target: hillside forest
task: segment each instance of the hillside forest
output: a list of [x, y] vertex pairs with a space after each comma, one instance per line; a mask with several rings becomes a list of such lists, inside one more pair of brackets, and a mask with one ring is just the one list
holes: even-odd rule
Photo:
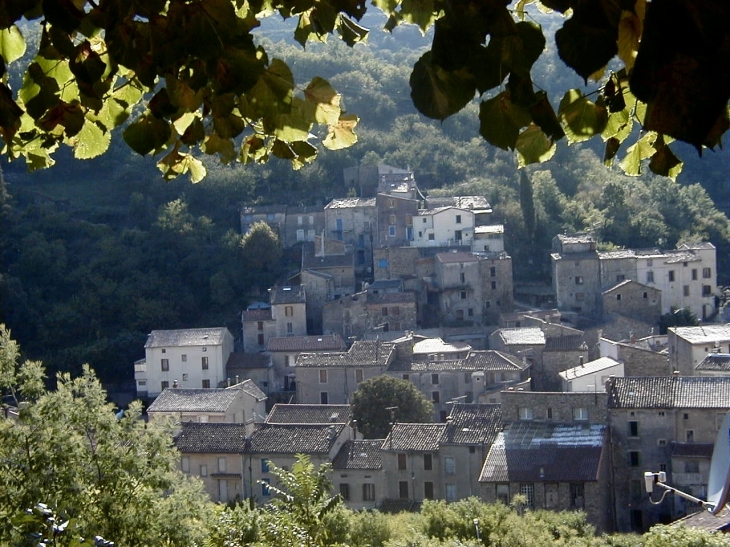
[[[587, 146], [561, 144], [551, 162], [519, 169], [513, 154], [489, 146], [479, 135], [473, 104], [440, 124], [416, 113], [410, 97], [408, 74], [428, 43], [415, 28], [400, 27], [391, 34], [373, 31], [368, 43], [350, 48], [338, 42], [308, 45], [306, 50], [283, 38], [292, 31], [273, 23], [265, 37], [267, 52], [285, 59], [300, 82], [317, 75], [327, 78], [343, 96], [344, 108], [359, 115], [358, 144], [337, 152], [322, 149], [314, 163], [294, 172], [288, 163], [273, 160], [264, 165], [223, 165], [206, 156], [208, 176], [196, 185], [182, 177], [165, 183], [150, 157], [138, 157], [117, 139], [108, 153], [91, 161], [76, 161], [68, 151], [58, 152], [53, 169], [29, 173], [21, 163], [2, 164], [0, 255], [0, 320], [8, 326], [28, 357], [43, 360], [52, 378], [59, 370], [79, 375], [83, 363], [89, 363], [106, 385], [130, 381], [135, 360], [142, 357], [146, 335], [152, 330], [226, 325], [236, 336], [240, 331], [240, 311], [251, 301], [260, 300], [270, 285], [295, 273], [299, 258], [296, 249], [283, 252], [274, 264], [251, 252], [240, 232], [239, 215], [241, 204], [325, 204], [331, 199], [356, 193], [343, 185], [343, 168], [380, 162], [414, 171], [420, 190], [429, 195], [485, 195], [494, 209], [493, 221], [505, 224], [506, 249], [513, 258], [515, 281], [549, 282], [550, 239], [562, 232], [593, 230], [603, 248], [660, 246], [669, 249], [686, 240], [710, 240], [718, 249], [719, 285], [728, 285], [728, 223], [730, 184], [727, 174], [728, 150], [707, 151], [701, 159], [692, 149], [683, 154], [686, 166], [676, 182], [646, 172], [635, 178], [603, 165], [600, 151]], [[559, 60], [552, 47], [543, 54], [535, 81], [555, 100], [551, 88], [573, 77]]]

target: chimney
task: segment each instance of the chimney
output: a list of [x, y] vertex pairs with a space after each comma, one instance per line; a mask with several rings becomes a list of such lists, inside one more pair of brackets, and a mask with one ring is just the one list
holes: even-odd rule
[[634, 333], [632, 332], [630, 332], [630, 340], [633, 345], [636, 341], [636, 337]]
[[582, 354], [579, 358], [579, 366], [584, 366], [584, 357]]
[[235, 378], [235, 384], [237, 385], [239, 382], [239, 375], [236, 375]]

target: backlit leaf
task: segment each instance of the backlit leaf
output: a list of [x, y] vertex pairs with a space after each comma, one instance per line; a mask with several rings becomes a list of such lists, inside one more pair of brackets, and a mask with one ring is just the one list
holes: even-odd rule
[[514, 149], [521, 129], [531, 123], [531, 116], [526, 110], [512, 103], [508, 92], [503, 92], [495, 97], [481, 103], [479, 112], [480, 126], [480, 133], [488, 142], [505, 150]]
[[310, 83], [304, 91], [305, 100], [307, 109], [311, 108], [314, 121], [318, 123], [331, 125], [337, 123], [341, 113], [340, 104], [340, 97], [327, 81], [316, 76]]
[[349, 147], [357, 142], [357, 136], [354, 131], [359, 119], [355, 114], [342, 114], [336, 124], [330, 126], [326, 137], [323, 141], [323, 145], [330, 150], [337, 150]]
[[619, 149], [621, 144], [620, 140], [614, 137], [611, 137], [606, 141], [604, 153], [603, 162], [606, 166], [612, 166], [613, 160]]
[[418, 25], [422, 32], [428, 30], [435, 22], [437, 18], [441, 16], [441, 11], [436, 9], [434, 0], [403, 0], [401, 6], [401, 16], [403, 21], [410, 24]]
[[682, 161], [677, 158], [667, 144], [662, 144], [657, 150], [651, 158], [649, 166], [652, 172], [659, 175], [668, 177], [675, 181], [677, 177], [682, 171], [683, 165]]
[[549, 138], [545, 134], [537, 125], [532, 124], [518, 136], [515, 147], [517, 152], [519, 166], [523, 167], [530, 164], [543, 162], [551, 159], [554, 155], [557, 147], [555, 143]]
[[642, 30], [642, 24], [640, 19], [635, 13], [623, 10], [618, 29], [618, 56], [624, 63], [627, 70], [633, 68], [639, 46]]
[[11, 63], [23, 56], [26, 50], [26, 45], [22, 34], [16, 25], [13, 25], [8, 28], [0, 29], [0, 54], [6, 63]]
[[620, 165], [625, 174], [632, 176], [639, 176], [641, 173], [641, 166], [642, 160], [646, 159], [652, 156], [655, 152], [653, 145], [656, 138], [656, 134], [652, 132], [647, 134], [642, 137], [633, 145], [627, 149], [627, 153]]
[[145, 155], [163, 146], [169, 139], [171, 135], [170, 123], [150, 115], [145, 115], [135, 122], [129, 125], [122, 134], [125, 141], [133, 150], [141, 155]]
[[236, 159], [236, 153], [234, 147], [233, 141], [229, 139], [221, 139], [218, 135], [214, 134], [206, 137], [201, 149], [207, 154], [219, 154], [221, 160], [224, 164], [228, 164]]
[[560, 103], [558, 115], [563, 123], [568, 140], [572, 143], [585, 141], [602, 132], [608, 122], [607, 109], [603, 105], [592, 102], [577, 89], [573, 89], [566, 93]]
[[87, 120], [83, 127], [73, 139], [73, 143], [74, 157], [78, 159], [90, 159], [98, 156], [106, 152], [109, 147], [111, 140], [111, 133], [108, 131], [104, 131], [94, 122]]
[[349, 18], [343, 16], [340, 19], [339, 32], [342, 39], [347, 45], [352, 46], [356, 43], [361, 43], [366, 41], [369, 31], [368, 29], [357, 24]]
[[459, 111], [474, 98], [476, 90], [476, 84], [472, 76], [466, 70], [449, 72], [432, 63], [432, 55], [430, 51], [424, 54], [415, 64], [410, 79], [411, 97], [416, 108], [424, 115], [434, 119], [442, 120]]

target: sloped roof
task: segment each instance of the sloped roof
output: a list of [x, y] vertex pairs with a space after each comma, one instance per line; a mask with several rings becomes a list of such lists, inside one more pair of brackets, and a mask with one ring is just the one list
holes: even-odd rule
[[338, 334], [330, 334], [328, 335], [306, 336], [278, 337], [271, 338], [267, 345], [267, 351], [273, 352], [280, 351], [295, 351], [302, 352], [325, 351], [341, 351], [346, 348], [346, 344]]
[[210, 423], [182, 422], [180, 433], [176, 436], [174, 442], [179, 451], [183, 453], [244, 453], [246, 446], [246, 435], [245, 424], [237, 423]]
[[687, 377], [677, 376], [675, 377], [647, 377], [613, 378], [609, 388], [608, 407], [616, 409], [627, 408], [659, 408], [663, 409], [674, 408], [680, 409], [697, 408], [730, 408], [730, 377]]
[[722, 325], [708, 325], [684, 327], [671, 327], [667, 330], [674, 332], [676, 336], [685, 340], [691, 343], [708, 343], [721, 342], [730, 340], [730, 324], [724, 324]]
[[437, 353], [459, 353], [471, 349], [470, 345], [464, 342], [446, 342], [440, 338], [426, 338], [413, 344], [413, 355], [427, 355]]
[[595, 360], [590, 361], [582, 365], [565, 370], [559, 373], [559, 375], [563, 380], [568, 381], [586, 376], [589, 376], [596, 373], [619, 365], [620, 363], [610, 357], [601, 357]]
[[237, 369], [245, 370], [248, 369], [252, 369], [267, 368], [271, 366], [271, 358], [269, 354], [259, 352], [257, 353], [253, 353], [233, 352], [229, 357], [226, 366], [227, 371], [229, 375]]
[[536, 327], [519, 327], [517, 328], [507, 328], [499, 329], [497, 332], [505, 345], [546, 345], [546, 338], [542, 330]]
[[213, 346], [222, 344], [226, 333], [230, 334], [227, 328], [223, 327], [217, 328], [203, 328], [168, 330], [155, 330], [150, 333], [145, 344], [144, 348], [171, 347], [196, 346]]
[[323, 208], [326, 209], [351, 208], [360, 207], [375, 207], [376, 203], [376, 198], [364, 198], [356, 197], [354, 198], [344, 198], [334, 199]]
[[266, 423], [291, 424], [319, 424], [342, 423], [349, 423], [351, 419], [350, 405], [342, 404], [338, 405], [334, 404], [329, 405], [319, 404], [286, 404], [276, 403], [266, 418]]
[[342, 431], [346, 426], [340, 423], [336, 424], [275, 424], [265, 423], [258, 426], [252, 434], [246, 449], [249, 453], [307, 454], [327, 454]]
[[381, 293], [375, 294], [368, 291], [366, 295], [367, 303], [370, 304], [385, 304], [402, 303], [407, 304], [416, 302], [415, 293], [413, 292], [387, 293]]
[[502, 428], [502, 415], [501, 404], [454, 404], [447, 420], [447, 425], [440, 439], [440, 444], [488, 445], [493, 442], [497, 434]]
[[478, 262], [479, 259], [473, 254], [469, 252], [445, 252], [436, 254], [436, 259], [444, 264], [462, 263], [473, 262]]
[[259, 401], [263, 401], [268, 398], [266, 394], [256, 385], [254, 381], [250, 379], [246, 379], [238, 384], [227, 388], [226, 389], [232, 390], [239, 389], [243, 391], [252, 397], [256, 398]]
[[439, 447], [439, 442], [446, 428], [447, 424], [421, 423], [395, 423], [382, 445], [381, 450], [406, 451], [437, 451]]
[[730, 371], [730, 354], [726, 353], [709, 353], [695, 368], [695, 370], [703, 371], [724, 371], [722, 372]]
[[382, 462], [381, 447], [383, 440], [379, 439], [377, 440], [349, 440], [345, 442], [335, 457], [332, 462], [333, 469], [343, 470], [352, 469], [377, 470], [382, 469]]
[[328, 254], [324, 256], [315, 256], [314, 254], [304, 253], [302, 261], [302, 269], [313, 271], [322, 268], [354, 268], [354, 256], [352, 253], [346, 254]]
[[566, 425], [529, 422], [515, 422], [505, 431], [498, 433], [486, 458], [479, 478], [480, 482], [564, 482], [568, 481], [585, 482], [597, 480], [604, 445], [605, 425], [577, 424]]
[[393, 344], [376, 340], [355, 341], [347, 352], [341, 352], [301, 353], [296, 359], [296, 367], [343, 367], [386, 366], [395, 350]]
[[306, 302], [305, 292], [305, 288], [299, 284], [294, 286], [275, 286], [270, 289], [270, 300], [272, 305], [303, 303]]
[[583, 335], [566, 335], [568, 336], [547, 337], [545, 341], [545, 346], [544, 351], [587, 351], [588, 347], [584, 339]]
[[395, 363], [391, 370], [396, 370], [425, 372], [430, 371], [436, 372], [457, 371], [463, 372], [474, 371], [522, 371], [530, 366], [517, 357], [493, 350], [471, 350], [465, 358], [444, 360], [401, 362]]
[[223, 389], [196, 389], [168, 388], [161, 392], [149, 407], [147, 412], [192, 412], [225, 413], [238, 395], [237, 390]]
[[672, 457], [691, 458], [702, 458], [711, 459], [714, 448], [714, 443], [686, 443], [674, 442], [672, 448]]
[[272, 313], [270, 308], [265, 309], [257, 309], [247, 310], [243, 311], [242, 316], [242, 321], [268, 321], [272, 320]]

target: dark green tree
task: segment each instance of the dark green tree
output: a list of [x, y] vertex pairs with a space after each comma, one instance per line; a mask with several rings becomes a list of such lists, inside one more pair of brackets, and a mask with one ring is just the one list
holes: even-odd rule
[[533, 243], [535, 239], [536, 217], [532, 184], [525, 171], [520, 172], [520, 190], [519, 194], [520, 198], [520, 204], [522, 211], [525, 227], [530, 243]]
[[678, 308], [672, 307], [668, 313], [661, 315], [659, 323], [659, 335], [666, 335], [669, 327], [697, 326], [701, 324], [696, 316], [687, 308]]
[[242, 237], [240, 245], [244, 260], [248, 267], [265, 272], [269, 272], [273, 271], [281, 259], [282, 255], [282, 250], [279, 237], [267, 223], [262, 221], [254, 223], [246, 234]]
[[352, 407], [353, 419], [357, 420], [357, 426], [365, 438], [376, 439], [386, 437], [393, 421], [409, 423], [427, 423], [433, 421], [433, 403], [429, 400], [410, 381], [383, 375], [363, 381], [352, 395]]

